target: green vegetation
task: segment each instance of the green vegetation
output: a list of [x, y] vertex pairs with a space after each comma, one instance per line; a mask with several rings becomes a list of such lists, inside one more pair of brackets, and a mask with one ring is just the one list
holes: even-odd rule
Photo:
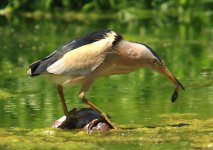
[[[168, 21], [172, 21], [189, 23], [189, 22], [198, 24], [201, 23], [206, 23], [206, 20], [204, 16], [208, 16], [212, 15], [212, 4], [210, 0], [178, 0], [174, 1], [160, 0], [130, 0], [132, 1], [124, 0], [121, 1], [117, 0], [104, 0], [106, 1], [98, 0], [71, 0], [39, 0], [41, 1], [33, 0], [16, 0], [14, 1], [9, 1], [8, 6], [6, 7], [4, 13], [2, 10], [2, 14], [8, 15], [12, 13], [13, 14], [21, 13], [28, 17], [42, 18], [40, 17], [50, 18], [61, 17], [67, 20], [79, 19], [83, 16], [78, 13], [85, 13], [89, 16], [95, 17], [95, 19], [104, 17], [113, 18], [117, 20], [125, 22], [138, 20], [142, 19], [150, 20], [150, 18], [155, 16], [157, 20], [164, 21], [160, 23], [165, 23]], [[83, 17], [82, 19], [88, 19]]]
[[[92, 134], [88, 134], [84, 131], [64, 131], [60, 129], [52, 129], [48, 128], [40, 129], [32, 129], [32, 130], [20, 128], [0, 129], [0, 148], [5, 149], [17, 150], [18, 149], [49, 149], [47, 150], [56, 149], [83, 149], [87, 150], [92, 149], [100, 149], [104, 147], [106, 148], [115, 149], [119, 147], [123, 149], [137, 148], [150, 149], [183, 149], [213, 149], [213, 119], [202, 120], [193, 118], [200, 118], [195, 114], [168, 114], [164, 115], [161, 115], [167, 125], [164, 124], [163, 126], [159, 125], [155, 127], [133, 126], [121, 126], [121, 129], [115, 131], [103, 132], [93, 132]], [[185, 123], [185, 126], [177, 126]]]
[[86, 12], [90, 11], [103, 12], [117, 12], [126, 9], [142, 9], [151, 10], [156, 9], [162, 11], [168, 11], [166, 10], [172, 11], [170, 10], [178, 12], [178, 9], [184, 9], [182, 10], [190, 9], [194, 7], [198, 10], [201, 11], [204, 9], [209, 9], [210, 12], [211, 6], [207, 4], [211, 4], [211, 1], [207, 0], [179, 0], [175, 1], [159, 0], [134, 0], [130, 1], [126, 0], [118, 1], [120, 0], [108, 0], [104, 1], [100, 0], [71, 0], [73, 1], [67, 0], [60, 0], [62, 1], [54, 0], [43, 0], [39, 1], [33, 0], [30, 1], [26, 0], [20, 0], [18, 1], [9, 1], [8, 6], [6, 7], [8, 7], [15, 11], [34, 11], [38, 10], [45, 11], [59, 11], [57, 10], [68, 11], [70, 10], [75, 11], [82, 11]]

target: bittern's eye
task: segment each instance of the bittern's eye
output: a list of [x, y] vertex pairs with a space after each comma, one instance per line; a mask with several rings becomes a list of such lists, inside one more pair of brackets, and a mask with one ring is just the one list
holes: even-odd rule
[[157, 63], [157, 59], [153, 59], [153, 63], [156, 64]]

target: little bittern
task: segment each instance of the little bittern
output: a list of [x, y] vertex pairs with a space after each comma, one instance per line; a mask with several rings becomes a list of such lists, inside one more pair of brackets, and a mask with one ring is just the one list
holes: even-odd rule
[[57, 87], [65, 116], [68, 112], [63, 92], [63, 84], [77, 85], [76, 84], [81, 86], [79, 94], [79, 98], [97, 112], [111, 124], [113, 128], [117, 128], [111, 123], [106, 114], [88, 100], [85, 95], [88, 90], [94, 81], [99, 77], [110, 75], [119, 74], [123, 74], [131, 72], [136, 70], [140, 68], [147, 67], [167, 76], [176, 86], [174, 93], [172, 97], [172, 101], [175, 101], [178, 95], [178, 91], [179, 87], [184, 88], [181, 84], [175, 77], [166, 67], [160, 58], [154, 50], [150, 47], [144, 44], [135, 42], [130, 42], [123, 39], [122, 36], [114, 31], [108, 30], [99, 30], [75, 39], [69, 42], [62, 46], [46, 57], [31, 64], [29, 67], [28, 73], [31, 77], [43, 74], [47, 74], [51, 76], [53, 80], [57, 83]]

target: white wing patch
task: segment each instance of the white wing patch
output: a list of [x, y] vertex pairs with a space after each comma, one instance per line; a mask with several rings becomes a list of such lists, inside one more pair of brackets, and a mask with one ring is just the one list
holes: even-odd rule
[[72, 75], [86, 75], [88, 74], [97, 68], [104, 60], [107, 52], [111, 49], [113, 41], [114, 41], [116, 33], [112, 32], [106, 34], [105, 38], [101, 40], [82, 46], [67, 53], [60, 59], [47, 68], [47, 72], [55, 74]]

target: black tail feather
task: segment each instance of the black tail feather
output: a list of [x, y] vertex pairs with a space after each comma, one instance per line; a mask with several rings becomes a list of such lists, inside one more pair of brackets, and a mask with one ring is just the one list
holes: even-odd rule
[[39, 61], [34, 62], [29, 66], [29, 70], [27, 71], [28, 75], [32, 76], [30, 77], [40, 75], [39, 73], [36, 73], [36, 69], [37, 69], [41, 62], [41, 60], [37, 60]]

